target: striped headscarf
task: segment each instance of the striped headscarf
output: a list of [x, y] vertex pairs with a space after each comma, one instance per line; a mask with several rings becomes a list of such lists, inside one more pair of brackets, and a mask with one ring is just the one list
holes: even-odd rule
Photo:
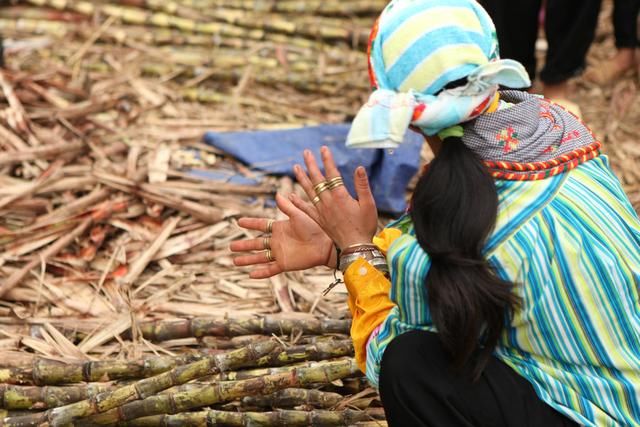
[[[348, 146], [360, 148], [394, 148], [402, 142], [409, 126], [414, 126], [427, 135], [434, 135], [457, 124], [473, 119], [483, 113], [496, 99], [498, 87], [527, 88], [531, 83], [524, 67], [516, 61], [500, 59], [495, 27], [486, 11], [475, 0], [392, 0], [383, 12], [372, 30], [369, 49], [369, 67], [371, 82], [375, 89], [367, 103], [360, 110], [353, 123], [347, 142]], [[449, 84], [465, 78], [466, 82], [454, 88], [446, 88]]]

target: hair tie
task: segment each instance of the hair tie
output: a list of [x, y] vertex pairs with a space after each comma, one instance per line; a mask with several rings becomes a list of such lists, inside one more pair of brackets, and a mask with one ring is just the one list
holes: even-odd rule
[[451, 137], [455, 137], [462, 138], [464, 135], [464, 130], [462, 126], [458, 125], [447, 128], [441, 131], [437, 134], [439, 138], [443, 141], [447, 138]]

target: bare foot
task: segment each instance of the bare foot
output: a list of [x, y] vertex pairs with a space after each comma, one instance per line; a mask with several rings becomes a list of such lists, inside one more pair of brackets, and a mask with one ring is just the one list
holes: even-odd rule
[[590, 66], [585, 73], [585, 79], [598, 84], [604, 85], [612, 83], [629, 73], [635, 72], [636, 61], [634, 48], [619, 48], [611, 60], [601, 62]]

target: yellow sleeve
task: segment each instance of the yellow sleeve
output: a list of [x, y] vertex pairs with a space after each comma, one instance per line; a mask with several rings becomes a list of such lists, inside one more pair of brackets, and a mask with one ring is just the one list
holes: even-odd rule
[[[371, 334], [385, 319], [394, 305], [389, 298], [389, 294], [391, 283], [382, 273], [373, 267], [365, 259], [357, 259], [345, 272], [344, 279], [349, 295], [348, 304], [353, 318], [351, 330], [351, 335], [354, 345], [356, 361], [362, 372], [366, 372], [366, 347]], [[373, 242], [385, 254], [395, 239], [403, 233], [399, 230], [390, 228], [385, 229], [374, 238]]]
[[386, 255], [391, 245], [396, 239], [402, 235], [402, 231], [398, 229], [394, 228], [384, 228], [378, 235], [373, 238], [373, 243]]

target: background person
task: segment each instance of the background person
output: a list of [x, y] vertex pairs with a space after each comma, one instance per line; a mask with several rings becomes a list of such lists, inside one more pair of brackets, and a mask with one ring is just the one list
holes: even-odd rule
[[615, 39], [616, 51], [615, 55], [611, 59], [603, 61], [589, 67], [585, 74], [585, 78], [599, 84], [604, 85], [615, 81], [630, 73], [632, 74], [637, 73], [636, 50], [638, 46], [638, 16], [640, 12], [640, 0], [614, 0], [613, 21]]
[[540, 72], [539, 77], [543, 84], [543, 92], [544, 96], [557, 102], [578, 113], [580, 108], [569, 100], [569, 79], [577, 76], [586, 68], [586, 56], [594, 38], [601, 4], [601, 0], [549, 0], [545, 2], [541, 0], [479, 0], [494, 21], [499, 39], [501, 57], [514, 59], [523, 64], [534, 82], [537, 75], [536, 43], [539, 37], [540, 19], [544, 4], [544, 29], [548, 46], [544, 65]]

